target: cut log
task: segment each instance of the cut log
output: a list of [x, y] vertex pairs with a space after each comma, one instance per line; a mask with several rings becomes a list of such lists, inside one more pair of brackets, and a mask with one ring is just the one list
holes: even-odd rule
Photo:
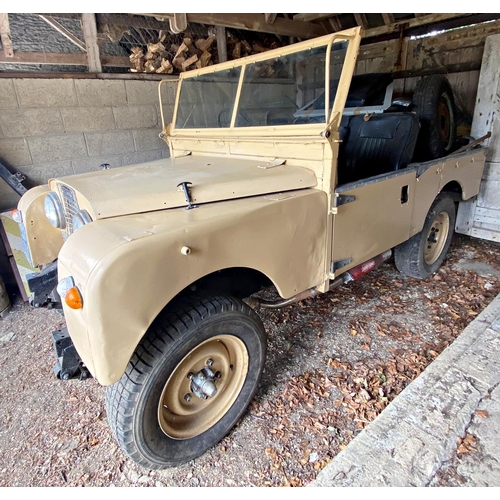
[[252, 53], [255, 54], [263, 52], [267, 50], [268, 50], [258, 43], [254, 43], [252, 47]]
[[181, 65], [182, 69], [186, 70], [187, 68], [198, 61], [198, 56], [195, 54], [184, 61]]
[[211, 36], [206, 39], [200, 39], [195, 42], [196, 47], [202, 51], [207, 51], [215, 40], [216, 38], [215, 36]]
[[155, 44], [151, 43], [148, 43], [147, 48], [148, 46], [148, 52], [157, 53], [163, 54], [166, 50], [165, 46], [160, 42], [159, 42]]
[[252, 53], [252, 48], [249, 43], [245, 40], [242, 40], [242, 46], [245, 52], [249, 55]]
[[133, 47], [131, 50], [132, 52], [129, 57], [130, 60], [134, 68], [137, 72], [141, 72], [144, 71], [144, 54], [142, 48], [138, 47]]
[[174, 58], [172, 61], [172, 65], [177, 68], [177, 69], [182, 70], [182, 65], [185, 61], [187, 59], [181, 55], [179, 55], [175, 57]]
[[173, 65], [171, 63], [168, 59], [163, 59], [160, 66], [156, 71], [156, 73], [165, 74], [172, 74], [174, 69]]
[[174, 59], [184, 53], [188, 51], [188, 46], [183, 42], [177, 51], [174, 57]]
[[236, 42], [232, 51], [232, 55], [233, 59], [237, 59], [241, 57], [241, 52], [242, 44], [241, 42]]
[[196, 68], [201, 68], [206, 67], [209, 63], [211, 59], [211, 53], [207, 51], [204, 51], [201, 56], [196, 63]]
[[146, 71], [146, 72], [153, 73], [160, 67], [162, 61], [161, 58], [156, 58], [152, 60], [150, 60], [145, 62], [144, 67]]

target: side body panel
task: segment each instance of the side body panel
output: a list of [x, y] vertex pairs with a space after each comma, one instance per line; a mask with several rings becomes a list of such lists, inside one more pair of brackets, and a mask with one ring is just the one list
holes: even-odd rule
[[[65, 314], [71, 336], [80, 356], [100, 383], [106, 385], [114, 383], [121, 377], [136, 346], [153, 320], [169, 301], [185, 288], [200, 278], [218, 270], [235, 267], [243, 267], [257, 270], [269, 277], [284, 298], [325, 282], [325, 243], [327, 212], [327, 196], [321, 191], [313, 189], [204, 205], [189, 211], [183, 208], [97, 221], [82, 228], [69, 237], [60, 253], [59, 279], [71, 273], [83, 294], [84, 308], [76, 311], [65, 307]], [[181, 253], [183, 245], [191, 249], [189, 256]]]
[[[334, 209], [334, 221], [332, 263], [337, 262], [335, 272], [347, 270], [405, 241], [415, 234], [422, 230], [426, 216], [435, 198], [449, 183], [458, 184], [464, 200], [477, 195], [484, 165], [484, 151], [476, 150], [417, 165], [412, 165], [400, 171], [341, 186], [336, 189], [338, 207]], [[342, 197], [354, 197], [355, 199], [342, 204]]]
[[[334, 217], [333, 244], [333, 256], [332, 261], [337, 263], [335, 271], [342, 272], [363, 262], [408, 239], [416, 177], [414, 170], [376, 177], [365, 181], [360, 181], [337, 188], [334, 192], [342, 197], [337, 198], [337, 205], [343, 196], [356, 198], [337, 207]], [[346, 262], [342, 266], [339, 261]]]
[[483, 148], [472, 151], [450, 156], [442, 159], [420, 165], [417, 170], [416, 194], [411, 225], [410, 237], [422, 230], [426, 216], [433, 201], [439, 192], [450, 182], [458, 183], [462, 192], [462, 200], [467, 200], [478, 194], [485, 161], [485, 156]]

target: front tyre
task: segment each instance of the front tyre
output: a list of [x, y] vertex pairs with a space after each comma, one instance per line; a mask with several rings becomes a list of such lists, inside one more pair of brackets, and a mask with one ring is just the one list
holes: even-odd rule
[[397, 246], [394, 251], [394, 258], [396, 267], [402, 273], [417, 278], [424, 279], [435, 273], [444, 261], [451, 242], [455, 224], [456, 216], [455, 204], [450, 195], [444, 192], [438, 195], [432, 205], [426, 217], [423, 230], [405, 242]]
[[158, 316], [138, 346], [121, 380], [107, 389], [106, 405], [110, 426], [120, 446], [131, 459], [145, 468], [156, 469], [179, 465], [197, 457], [212, 447], [226, 435], [241, 417], [251, 401], [257, 389], [265, 362], [266, 346], [265, 332], [260, 318], [242, 301], [228, 296], [218, 295], [196, 299], [179, 299]]

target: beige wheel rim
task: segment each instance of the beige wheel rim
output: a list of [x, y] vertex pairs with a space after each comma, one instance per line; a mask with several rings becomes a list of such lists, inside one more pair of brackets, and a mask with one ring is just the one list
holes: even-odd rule
[[217, 423], [229, 410], [239, 395], [247, 375], [249, 359], [247, 349], [241, 340], [231, 335], [220, 335], [204, 341], [187, 354], [172, 372], [163, 389], [158, 406], [158, 418], [161, 429], [169, 437], [180, 440], [192, 438], [201, 434]]
[[440, 256], [446, 243], [449, 232], [450, 220], [449, 216], [447, 212], [441, 212], [434, 220], [428, 233], [426, 238], [424, 254], [425, 263], [428, 265], [434, 264]]

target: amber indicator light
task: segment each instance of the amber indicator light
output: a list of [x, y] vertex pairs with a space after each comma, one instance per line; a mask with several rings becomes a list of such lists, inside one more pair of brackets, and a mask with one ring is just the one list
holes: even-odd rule
[[75, 309], [81, 309], [83, 306], [83, 300], [81, 295], [77, 287], [71, 287], [67, 292], [65, 298], [66, 303], [70, 308]]

